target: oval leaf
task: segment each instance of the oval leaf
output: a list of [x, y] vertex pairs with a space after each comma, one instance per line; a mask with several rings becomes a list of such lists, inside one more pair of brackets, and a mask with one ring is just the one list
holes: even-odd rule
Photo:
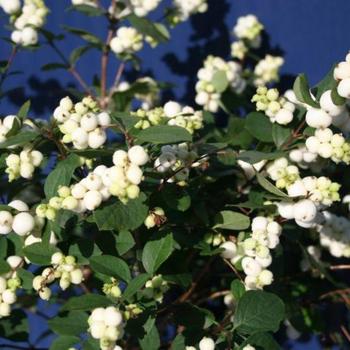
[[109, 255], [103, 255], [101, 256], [95, 256], [90, 259], [90, 264], [93, 270], [102, 274], [120, 279], [121, 279], [127, 282], [131, 281], [131, 276], [130, 271], [128, 266], [122, 259]]
[[277, 296], [271, 293], [260, 291], [248, 291], [239, 300], [235, 314], [234, 323], [235, 329], [243, 334], [251, 334], [259, 332], [276, 332], [279, 328], [279, 326], [285, 315], [285, 308], [281, 299]]
[[221, 211], [216, 215], [214, 228], [217, 228], [233, 230], [242, 230], [247, 229], [250, 225], [250, 221], [249, 217], [240, 213], [235, 212], [231, 211]]
[[148, 273], [153, 274], [155, 273], [164, 261], [166, 261], [171, 254], [173, 250], [174, 243], [172, 234], [167, 234], [166, 236], [160, 239], [152, 241], [147, 242], [144, 248], [142, 255], [142, 262], [145, 269]]
[[150, 127], [139, 132], [137, 135], [138, 140], [145, 142], [149, 142], [155, 144], [169, 144], [183, 142], [191, 142], [192, 138], [191, 134], [184, 128], [177, 126], [161, 125]]

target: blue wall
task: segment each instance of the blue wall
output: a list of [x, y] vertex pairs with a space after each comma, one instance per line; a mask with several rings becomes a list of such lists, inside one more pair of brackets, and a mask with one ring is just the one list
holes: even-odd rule
[[[232, 40], [231, 31], [237, 17], [250, 13], [256, 14], [264, 24], [269, 35], [269, 44], [275, 52], [283, 51], [286, 61], [282, 71], [287, 77], [303, 72], [307, 74], [311, 83], [315, 83], [323, 77], [334, 63], [342, 59], [350, 48], [348, 37], [350, 6], [350, 0], [210, 0], [210, 11], [206, 14], [193, 17], [191, 21], [180, 25], [172, 31], [172, 40], [170, 45], [161, 45], [155, 50], [145, 48], [140, 55], [144, 61], [143, 70], [160, 81], [171, 81], [177, 85], [172, 92], [177, 99], [190, 103], [193, 95], [197, 72], [207, 54], [211, 53], [228, 57]], [[64, 70], [42, 74], [40, 67], [46, 63], [59, 61], [55, 54], [49, 48], [31, 53], [22, 52], [15, 59], [13, 69], [23, 71], [22, 75], [11, 77], [6, 86], [9, 89], [19, 86], [23, 87], [5, 100], [0, 101], [0, 114], [5, 115], [15, 111], [28, 98], [33, 99], [35, 116], [47, 116], [59, 100], [66, 86], [76, 83]], [[62, 23], [72, 26], [86, 28], [101, 37], [105, 37], [105, 29], [101, 22], [93, 18], [88, 18], [63, 10], [70, 4], [70, 0], [46, 0], [51, 12], [46, 29], [57, 31]], [[98, 54], [92, 53], [80, 62], [78, 70], [83, 74], [87, 81], [91, 81], [99, 62]], [[69, 41], [60, 42], [59, 46], [68, 54], [75, 47], [82, 44], [78, 38], [70, 37]], [[0, 61], [7, 58], [11, 49], [5, 44], [0, 43]], [[312, 344], [294, 344], [293, 349], [317, 349], [316, 341]], [[112, 58], [109, 76], [109, 81], [113, 79], [118, 62]], [[161, 9], [152, 15], [158, 19], [162, 13]], [[0, 28], [0, 37], [7, 36], [7, 32]], [[6, 17], [0, 17], [1, 27], [6, 23]], [[42, 327], [37, 323], [36, 328]]]

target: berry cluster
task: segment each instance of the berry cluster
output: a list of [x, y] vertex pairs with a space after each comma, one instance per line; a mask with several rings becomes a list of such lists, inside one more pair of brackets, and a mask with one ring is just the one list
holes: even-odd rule
[[131, 1], [126, 1], [127, 5], [130, 9], [131, 12], [135, 13], [136, 16], [142, 17], [146, 16], [152, 11], [157, 8], [161, 0], [150, 0], [146, 1], [140, 0], [129, 0]]
[[316, 228], [320, 235], [320, 242], [321, 246], [327, 248], [330, 254], [337, 258], [343, 257], [348, 258], [350, 257], [350, 222], [347, 218], [340, 216], [334, 214], [327, 211], [322, 212], [322, 218], [323, 222], [317, 225]]
[[6, 157], [6, 163], [7, 167], [5, 170], [9, 177], [9, 183], [16, 179], [20, 177], [27, 179], [31, 179], [33, 176], [36, 167], [40, 166], [43, 160], [43, 154], [37, 150], [33, 150], [28, 146], [22, 150], [19, 155], [15, 154], [11, 154]]
[[273, 56], [268, 54], [263, 59], [259, 61], [254, 70], [254, 75], [255, 77], [254, 82], [255, 86], [263, 86], [270, 83], [278, 81], [279, 77], [279, 71], [284, 62], [284, 58], [277, 56]]
[[71, 284], [79, 285], [83, 280], [83, 275], [82, 271], [76, 263], [76, 259], [72, 256], [64, 256], [61, 252], [57, 252], [52, 255], [51, 259], [52, 267], [45, 268], [42, 272], [40, 276], [36, 276], [33, 280], [33, 288], [38, 292], [41, 299], [45, 300], [49, 300], [51, 296], [51, 291], [48, 285], [52, 283], [57, 279], [59, 279], [59, 285], [62, 290], [66, 290]]
[[8, 115], [3, 119], [1, 120], [0, 118], [0, 143], [1, 143], [7, 140], [7, 135], [13, 127], [15, 122], [19, 123], [19, 119], [16, 116], [12, 115]]
[[149, 229], [150, 229], [156, 226], [160, 226], [162, 224], [166, 221], [166, 218], [165, 213], [163, 209], [159, 207], [155, 207], [149, 214], [146, 218], [144, 222], [144, 225]]
[[116, 350], [122, 349], [118, 346], [116, 346], [116, 341], [123, 336], [124, 330], [123, 316], [119, 309], [113, 306], [105, 308], [97, 308], [93, 310], [88, 320], [89, 328], [92, 338], [100, 340], [100, 346], [101, 350], [107, 350], [111, 349]]
[[111, 120], [109, 114], [105, 112], [100, 113], [96, 102], [90, 97], [85, 97], [82, 101], [77, 103], [74, 105], [72, 101], [69, 97], [65, 97], [60, 101], [60, 105], [54, 110], [54, 117], [59, 125], [59, 129], [64, 135], [62, 141], [64, 143], [73, 143], [74, 147], [78, 149], [85, 149], [89, 147], [95, 149], [101, 147], [106, 142], [107, 138], [105, 129], [110, 125]]
[[297, 166], [293, 165], [289, 165], [287, 158], [279, 158], [267, 165], [266, 170], [269, 177], [276, 182], [277, 187], [282, 189], [287, 188], [300, 178], [299, 170]]
[[17, 300], [16, 292], [21, 286], [21, 281], [17, 274], [17, 269], [23, 265], [23, 261], [22, 257], [18, 256], [9, 256], [6, 260], [7, 264], [11, 267], [11, 271], [4, 275], [0, 276], [0, 318], [9, 316], [11, 312], [11, 307]]
[[72, 5], [75, 6], [81, 5], [94, 6], [94, 7], [96, 6], [96, 2], [93, 0], [72, 0]]
[[196, 167], [200, 165], [200, 161], [196, 161], [198, 157], [197, 153], [189, 148], [188, 144], [183, 143], [176, 145], [166, 145], [161, 147], [161, 153], [159, 157], [155, 160], [154, 167], [157, 171], [161, 173], [166, 173], [171, 172], [174, 174], [166, 182], [174, 182], [181, 186], [185, 186], [188, 178], [191, 167]]
[[312, 164], [316, 165], [315, 161], [317, 160], [319, 154], [310, 152], [305, 146], [300, 146], [296, 148], [291, 150], [288, 155], [290, 160], [295, 163], [301, 168], [305, 169], [309, 168]]
[[36, 212], [39, 217], [46, 218], [50, 220], [55, 220], [57, 210], [64, 209], [82, 213], [88, 210], [92, 211], [99, 207], [103, 201], [106, 201], [112, 195], [118, 197], [121, 201], [125, 203], [130, 199], [137, 198], [140, 192], [139, 185], [143, 178], [143, 172], [140, 166], [145, 165], [149, 159], [146, 150], [141, 146], [134, 146], [127, 151], [121, 150], [116, 151], [113, 156], [113, 160], [114, 166], [109, 168], [103, 165], [98, 166], [84, 178], [79, 182], [69, 187], [65, 186], [61, 186], [58, 191], [58, 196], [52, 197], [47, 204], [41, 204], [36, 208]]
[[235, 41], [237, 42], [233, 42], [231, 46], [231, 56], [239, 60], [243, 60], [248, 52], [249, 50], [248, 48], [243, 41]]
[[131, 112], [131, 115], [141, 119], [135, 124], [135, 128], [140, 129], [146, 129], [152, 126], [161, 124], [164, 116], [164, 112], [163, 108], [159, 107], [150, 110], [140, 109], [134, 112]]
[[295, 110], [295, 105], [279, 95], [278, 89], [268, 89], [264, 86], [262, 86], [257, 88], [256, 93], [253, 97], [251, 101], [256, 103], [256, 107], [257, 111], [264, 111], [269, 118], [272, 123], [276, 122], [277, 123], [283, 125], [289, 124], [293, 119], [293, 113]]
[[143, 36], [135, 28], [131, 27], [120, 27], [117, 31], [115, 37], [111, 40], [110, 45], [113, 52], [117, 54], [132, 54], [142, 49], [143, 45]]
[[238, 39], [248, 43], [250, 47], [256, 48], [260, 46], [261, 42], [261, 32], [263, 31], [264, 27], [259, 21], [255, 15], [250, 14], [248, 15], [239, 17], [236, 24], [233, 29], [233, 33]]
[[175, 7], [175, 15], [172, 19], [173, 22], [176, 23], [180, 22], [185, 21], [192, 15], [198, 13], [203, 13], [207, 11], [208, 7], [207, 0], [173, 0], [173, 3]]
[[182, 127], [188, 130], [192, 134], [197, 130], [201, 129], [203, 126], [203, 116], [201, 111], [196, 111], [191, 107], [187, 106], [183, 107], [178, 103], [173, 101], [168, 101], [164, 106], [164, 114], [166, 118], [168, 118], [167, 124], [170, 125]]
[[306, 123], [310, 126], [317, 129], [320, 128], [328, 128], [332, 124], [336, 126], [340, 129], [344, 131], [349, 131], [350, 125], [350, 120], [349, 115], [346, 109], [345, 104], [341, 105], [337, 105], [333, 102], [331, 90], [327, 90], [321, 95], [320, 100], [320, 108], [311, 107], [304, 104], [307, 109], [306, 117]]
[[11, 40], [17, 44], [25, 46], [35, 45], [38, 41], [38, 29], [44, 25], [48, 11], [43, 0], [24, 0], [23, 7], [20, 0], [1, 0], [0, 5], [6, 13], [10, 15], [10, 20], [14, 27], [11, 37]]
[[340, 96], [346, 98], [346, 99], [350, 99], [350, 54], [347, 54], [345, 61], [340, 62], [334, 70], [334, 79], [338, 81], [337, 91]]
[[118, 298], [120, 297], [122, 293], [120, 288], [119, 287], [118, 282], [115, 278], [111, 278], [111, 280], [109, 283], [105, 282], [102, 289], [105, 294], [110, 297], [114, 298]]
[[288, 164], [287, 158], [279, 158], [267, 166], [267, 173], [272, 180], [276, 181], [276, 186], [283, 189], [286, 188], [289, 198], [296, 198], [300, 197], [304, 198], [295, 203], [293, 202], [282, 202], [278, 203], [279, 214], [284, 218], [289, 219], [294, 219], [298, 225], [306, 228], [314, 226], [317, 219], [318, 210], [331, 205], [333, 202], [340, 201], [340, 197], [339, 192], [340, 186], [337, 182], [332, 182], [329, 178], [322, 176], [318, 178], [314, 176], [300, 177], [299, 170], [296, 166]]
[[16, 233], [17, 235], [21, 236], [25, 236], [32, 232], [35, 226], [35, 220], [33, 216], [29, 212], [29, 208], [26, 203], [19, 200], [16, 200], [9, 203], [8, 206], [14, 209], [18, 212], [14, 216], [10, 211], [2, 210], [0, 212], [0, 234], [8, 234], [12, 231]]
[[243, 270], [246, 275], [245, 284], [247, 289], [261, 289], [265, 286], [271, 284], [273, 280], [273, 273], [266, 268], [272, 263], [271, 249], [275, 249], [279, 243], [279, 239], [282, 229], [278, 223], [269, 218], [258, 216], [253, 219], [251, 227], [252, 232], [250, 236], [243, 238], [236, 243], [228, 241], [222, 244], [219, 248], [223, 248], [222, 257], [226, 259], [230, 259], [233, 264], [240, 262]]
[[336, 163], [344, 162], [346, 164], [350, 164], [350, 143], [340, 134], [334, 134], [331, 129], [327, 128], [323, 129], [316, 129], [314, 136], [308, 137], [305, 143], [307, 150], [312, 153], [326, 159], [332, 159]]
[[151, 299], [153, 299], [160, 303], [163, 301], [163, 297], [165, 292], [169, 290], [168, 283], [163, 279], [162, 275], [156, 275], [150, 280], [146, 282], [145, 287], [145, 294]]
[[208, 56], [204, 62], [204, 66], [199, 70], [197, 76], [199, 80], [196, 85], [196, 90], [197, 94], [195, 100], [198, 105], [204, 106], [205, 109], [216, 113], [218, 110], [222, 91], [218, 90], [213, 81], [213, 79], [219, 71], [224, 73], [229, 86], [235, 93], [240, 93], [246, 88], [246, 82], [242, 77], [242, 66], [238, 63], [233, 61], [225, 62], [222, 58], [213, 56]]
[[243, 60], [250, 48], [259, 48], [261, 44], [261, 33], [264, 28], [255, 15], [249, 15], [239, 17], [236, 24], [233, 29], [233, 33], [238, 40], [238, 41], [232, 43], [231, 48], [231, 53], [232, 57]]
[[196, 130], [203, 128], [203, 116], [201, 111], [196, 111], [191, 107], [187, 106], [183, 107], [178, 103], [173, 101], [169, 101], [163, 107], [158, 107], [150, 110], [146, 110], [140, 109], [135, 112], [132, 112], [131, 115], [140, 118], [140, 121], [135, 124], [135, 128], [140, 129], [146, 129], [152, 126], [162, 124], [167, 124], [173, 126], [177, 126], [182, 127], [189, 131], [192, 135]]

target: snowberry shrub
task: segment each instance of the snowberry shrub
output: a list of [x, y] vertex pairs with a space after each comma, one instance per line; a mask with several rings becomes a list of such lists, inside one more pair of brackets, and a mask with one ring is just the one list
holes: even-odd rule
[[[80, 84], [81, 90], [58, 101], [57, 106], [45, 120], [36, 119], [30, 109], [30, 100], [13, 116], [2, 109], [0, 123], [0, 180], [1, 190], [0, 221], [0, 336], [8, 340], [29, 342], [28, 312], [44, 317], [50, 332], [57, 334], [49, 349], [100, 349], [105, 350], [136, 349], [211, 350], [215, 349], [272, 350], [280, 348], [286, 338], [296, 339], [303, 334], [319, 333], [326, 341], [342, 343], [349, 334], [345, 308], [335, 323], [329, 317], [342, 303], [349, 307], [346, 271], [350, 254], [349, 184], [350, 143], [347, 137], [350, 131], [350, 53], [319, 84], [310, 88], [304, 75], [298, 76], [290, 90], [280, 91], [275, 87], [284, 58], [273, 56], [261, 46], [264, 27], [255, 15], [242, 16], [233, 27], [232, 58], [209, 55], [198, 69], [198, 81], [193, 88], [197, 96], [190, 107], [175, 101], [161, 101], [163, 84], [141, 74], [137, 53], [147, 45], [163, 45], [169, 41], [172, 28], [193, 15], [200, 15], [209, 9], [206, 0], [173, 0], [161, 22], [152, 22], [147, 16], [161, 4], [159, 0], [111, 0], [107, 7], [94, 0], [72, 0], [71, 10], [108, 20], [108, 35], [105, 41], [84, 30], [65, 26], [69, 33], [80, 37], [84, 44], [66, 57], [55, 43], [63, 36], [48, 32], [44, 27], [49, 10], [42, 0], [1, 0], [0, 5], [10, 21], [12, 53], [7, 63], [1, 66], [1, 86], [11, 77], [11, 64], [18, 54], [29, 54], [28, 49], [38, 49], [41, 43], [53, 48], [63, 62], [48, 63], [43, 70], [66, 69]], [[90, 85], [77, 71], [79, 58], [92, 49], [101, 51], [101, 76]], [[126, 66], [140, 76], [134, 81], [123, 80]], [[58, 308], [57, 316], [45, 316], [48, 300]], [[226, 115], [227, 125], [220, 128], [214, 123], [217, 115]], [[113, 86], [107, 86], [107, 75], [115, 73]]]

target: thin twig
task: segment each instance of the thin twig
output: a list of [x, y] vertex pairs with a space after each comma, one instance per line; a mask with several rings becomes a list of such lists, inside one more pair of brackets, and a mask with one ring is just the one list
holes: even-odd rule
[[224, 261], [235, 274], [240, 280], [242, 283], [243, 281], [243, 280], [236, 268], [226, 259], [224, 259]]
[[[101, 60], [101, 97], [100, 104], [102, 109], [105, 109], [107, 105], [108, 101], [106, 101], [107, 79], [108, 64], [110, 49], [110, 43], [113, 37], [115, 30], [116, 21], [113, 17], [109, 17], [109, 28], [107, 36], [103, 50]], [[116, 6], [116, 0], [112, 0], [111, 5], [111, 13], [113, 14], [115, 10]]]
[[125, 62], [121, 62], [117, 70], [113, 85], [112, 86], [109, 92], [108, 98], [108, 102], [109, 102], [114, 92], [114, 89], [118, 87], [119, 84], [123, 73], [125, 68]]
[[7, 77], [9, 73], [9, 70], [13, 62], [17, 52], [18, 52], [18, 50], [17, 46], [13, 46], [11, 53], [7, 61], [7, 64], [4, 71], [1, 76], [0, 81], [0, 88]]
[[346, 293], [350, 293], [350, 288], [346, 288], [344, 289], [339, 289], [335, 290], [325, 293], [320, 296], [320, 299], [325, 299], [325, 298], [337, 295], [340, 295]]
[[178, 303], [182, 303], [189, 299], [198, 285], [201, 280], [206, 274], [210, 268], [211, 264], [213, 261], [215, 257], [211, 257], [213, 258], [209, 259], [203, 268], [194, 281], [191, 285], [191, 287], [183, 294], [178, 298]]
[[49, 46], [54, 50], [61, 59], [63, 63], [67, 66], [67, 71], [72, 74], [72, 75], [78, 82], [84, 90], [86, 94], [87, 94], [93, 97], [95, 96], [94, 92], [91, 90], [89, 86], [73, 65], [71, 65], [69, 61], [60, 50], [53, 41], [48, 41]]
[[332, 270], [345, 270], [350, 269], [350, 265], [336, 265], [328, 267]]
[[231, 292], [228, 290], [222, 290], [224, 291], [219, 291], [215, 292], [208, 296], [199, 300], [196, 304], [199, 305], [207, 301], [219, 298], [223, 296], [225, 296]]
[[348, 342], [350, 342], [350, 334], [344, 325], [341, 325], [340, 327], [344, 335]]

